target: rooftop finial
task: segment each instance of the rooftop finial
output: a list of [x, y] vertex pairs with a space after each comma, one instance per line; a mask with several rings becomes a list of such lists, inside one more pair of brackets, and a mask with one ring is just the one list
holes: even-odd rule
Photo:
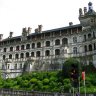
[[92, 6], [92, 2], [90, 2], [88, 3], [89, 11], [92, 11], [93, 10]]

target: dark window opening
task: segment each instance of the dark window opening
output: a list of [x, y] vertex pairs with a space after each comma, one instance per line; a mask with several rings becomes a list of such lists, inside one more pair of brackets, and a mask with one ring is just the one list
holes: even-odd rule
[[46, 47], [49, 47], [50, 45], [50, 41], [46, 41]]
[[58, 39], [56, 40], [55, 41], [55, 45], [60, 45], [60, 40]]
[[55, 51], [55, 55], [60, 55], [60, 49], [56, 49]]

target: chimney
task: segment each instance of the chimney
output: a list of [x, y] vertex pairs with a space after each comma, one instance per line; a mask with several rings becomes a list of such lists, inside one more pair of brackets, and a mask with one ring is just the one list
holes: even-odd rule
[[0, 34], [0, 41], [2, 41], [3, 35], [4, 34]]
[[38, 33], [38, 28], [36, 28], [35, 31], [35, 33]]
[[82, 16], [83, 15], [82, 8], [79, 8], [79, 16]]
[[87, 12], [87, 7], [84, 7], [84, 16]]
[[28, 27], [28, 36], [31, 32], [32, 28]]
[[38, 32], [42, 33], [40, 32], [42, 32], [42, 28], [43, 26], [42, 25], [38, 25]]
[[10, 38], [12, 38], [13, 32], [10, 32], [9, 37]]
[[72, 26], [73, 24], [73, 22], [69, 22], [69, 26]]

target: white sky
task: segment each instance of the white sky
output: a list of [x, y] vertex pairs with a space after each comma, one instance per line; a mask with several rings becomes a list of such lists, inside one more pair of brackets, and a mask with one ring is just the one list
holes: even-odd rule
[[3, 34], [3, 38], [5, 38], [9, 36], [9, 32], [12, 31], [13, 33], [14, 31], [13, 36], [17, 36], [22, 34], [22, 28], [25, 27], [30, 27], [32, 28], [32, 32], [34, 32], [34, 29], [38, 27], [39, 24], [42, 24], [43, 26], [43, 30], [47, 30], [61, 27], [68, 26], [70, 21], [74, 23], [72, 24], [79, 24], [78, 16], [79, 14], [79, 8], [89, 7], [88, 6], [89, 1], [91, 1], [93, 4], [93, 8], [96, 12], [96, 0], [4, 0], [0, 0], [0, 34]]

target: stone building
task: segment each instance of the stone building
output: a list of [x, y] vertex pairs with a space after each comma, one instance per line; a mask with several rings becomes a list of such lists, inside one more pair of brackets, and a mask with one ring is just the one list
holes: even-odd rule
[[93, 9], [92, 4], [90, 1], [88, 4], [88, 10], [87, 12], [87, 7], [84, 7], [84, 13], [80, 7], [79, 12], [79, 16], [80, 24], [75, 25], [74, 26], [72, 22], [69, 22], [69, 26], [50, 30], [42, 31], [42, 25], [38, 25], [38, 28], [36, 28], [34, 33], [31, 33], [31, 29], [30, 27], [22, 29], [22, 34], [21, 36], [13, 37], [13, 32], [10, 32], [9, 37], [5, 39], [1, 38], [3, 37], [3, 34], [0, 34], [0, 66], [2, 74], [4, 77], [5, 78], [13, 78], [19, 75], [24, 71], [36, 71], [54, 70], [58, 70], [62, 69], [62, 65], [68, 57], [75, 57], [79, 59], [82, 64], [88, 64], [93, 63], [96, 67], [96, 13]]

